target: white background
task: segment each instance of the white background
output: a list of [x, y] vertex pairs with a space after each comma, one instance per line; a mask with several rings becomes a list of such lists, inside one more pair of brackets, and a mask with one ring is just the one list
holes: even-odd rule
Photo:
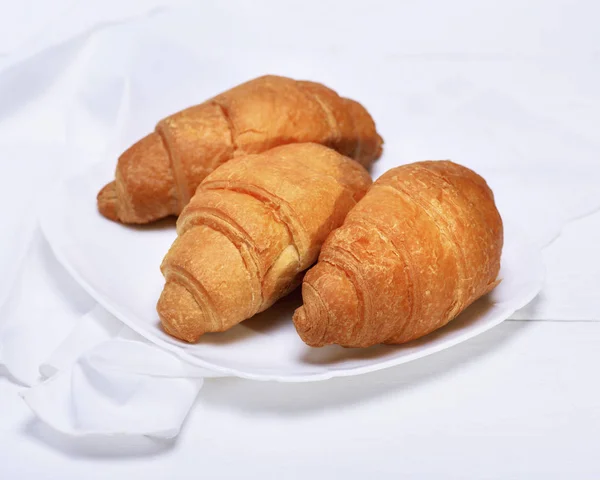
[[[174, 441], [157, 442], [146, 438], [115, 439], [91, 438], [73, 440], [33, 418], [17, 393], [22, 388], [8, 377], [0, 377], [0, 478], [200, 478], [357, 478], [386, 476], [416, 478], [599, 478], [600, 464], [596, 452], [600, 437], [600, 388], [597, 372], [600, 356], [600, 261], [596, 250], [600, 237], [600, 214], [567, 223], [559, 236], [544, 252], [549, 278], [539, 301], [521, 315], [524, 321], [509, 321], [475, 339], [434, 356], [382, 372], [312, 384], [287, 385], [230, 379], [207, 380], [181, 436]], [[0, 201], [3, 217], [0, 240], [0, 302], [14, 281], [16, 261], [30, 227], [23, 224], [45, 182], [67, 166], [53, 160], [34, 167], [25, 161], [35, 152], [54, 160], [67, 133], [68, 101], [75, 57], [86, 55], [76, 48], [95, 41], [95, 34], [118, 23], [137, 28], [160, 23], [171, 41], [202, 54], [232, 71], [246, 72], [263, 59], [276, 59], [282, 71], [292, 71], [301, 62], [310, 76], [326, 83], [342, 71], [386, 85], [387, 91], [369, 105], [387, 138], [424, 136], [425, 123], [407, 123], [401, 112], [387, 109], [390, 84], [408, 92], [404, 108], [431, 113], [442, 106], [428, 104], [426, 73], [460, 79], [445, 85], [454, 94], [472, 83], [500, 93], [493, 104], [499, 110], [504, 98], [517, 102], [527, 111], [525, 124], [508, 125], [500, 134], [509, 137], [518, 155], [506, 158], [507, 169], [539, 177], [559, 170], [570, 178], [557, 191], [551, 210], [575, 200], [585, 202], [600, 173], [598, 154], [600, 111], [600, 3], [593, 1], [491, 1], [199, 2], [184, 16], [158, 2], [27, 1], [0, 4]], [[423, 152], [418, 141], [392, 142], [391, 154], [413, 159]], [[46, 48], [63, 49], [64, 64], [43, 65]], [[474, 152], [494, 158], [504, 146], [502, 139], [485, 150], [474, 137]], [[398, 78], [377, 78], [379, 72], [368, 70], [379, 57]], [[48, 266], [58, 277], [39, 277], [41, 283], [70, 283], [57, 264]], [[208, 91], [219, 82], [207, 69], [203, 84]], [[11, 67], [20, 63], [30, 70], [11, 77]], [[43, 303], [37, 311], [52, 320], [52, 310]], [[156, 97], [157, 104], [174, 93], [166, 91]], [[35, 297], [34, 292], [20, 291], [21, 298]], [[364, 81], [357, 89], [374, 87]], [[93, 66], [102, 73], [101, 61]]]

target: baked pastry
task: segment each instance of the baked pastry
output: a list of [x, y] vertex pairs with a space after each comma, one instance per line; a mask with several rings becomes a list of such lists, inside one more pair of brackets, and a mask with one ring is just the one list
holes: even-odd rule
[[294, 324], [302, 340], [313, 347], [334, 344], [351, 347], [365, 347], [377, 344], [400, 344], [423, 336], [447, 324], [475, 300], [489, 292], [497, 285], [503, 239], [503, 224], [495, 205], [493, 194], [483, 178], [467, 168], [448, 161], [427, 161], [393, 168], [380, 177], [346, 218], [342, 227], [334, 231], [324, 243], [318, 262], [304, 277], [302, 288], [303, 304], [294, 314]]
[[171, 215], [179, 215], [203, 179], [220, 165], [234, 157], [263, 152], [274, 147], [290, 143], [315, 142], [328, 146], [368, 167], [381, 153], [382, 141], [369, 114], [359, 103], [339, 96], [332, 90], [321, 84], [269, 75], [257, 78], [233, 88], [203, 103], [184, 110], [161, 120], [153, 132], [136, 143], [120, 156], [116, 170], [115, 179], [98, 192], [98, 210], [107, 218], [125, 223], [143, 224]]
[[341, 225], [347, 213], [365, 193], [371, 183], [368, 173], [360, 164], [322, 145], [307, 143], [286, 145], [259, 154], [239, 157], [228, 162], [212, 173], [203, 181], [177, 221], [178, 237], [165, 257], [161, 267], [166, 283], [158, 303], [157, 308], [164, 330], [179, 339], [194, 342], [205, 332], [224, 331], [268, 307], [299, 284], [304, 270], [315, 262], [323, 242], [330, 232]]

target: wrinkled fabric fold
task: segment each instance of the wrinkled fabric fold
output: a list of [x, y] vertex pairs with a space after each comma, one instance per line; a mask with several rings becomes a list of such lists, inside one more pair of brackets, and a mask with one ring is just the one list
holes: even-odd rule
[[98, 306], [86, 314], [59, 347], [39, 368], [47, 379], [22, 392], [21, 396], [37, 417], [58, 431], [73, 436], [110, 435], [144, 435], [162, 438], [172, 438], [178, 434], [203, 384], [205, 375], [214, 376], [211, 372], [187, 364], [171, 354], [149, 343], [128, 329], [118, 320]]

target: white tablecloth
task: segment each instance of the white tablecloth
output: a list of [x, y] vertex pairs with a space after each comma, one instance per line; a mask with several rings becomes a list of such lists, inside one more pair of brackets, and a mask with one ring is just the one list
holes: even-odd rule
[[[600, 38], [596, 25], [600, 6], [594, 1], [412, 2], [234, 2], [197, 6], [187, 12], [159, 6], [167, 2], [64, 2], [33, 1], [4, 5], [0, 23], [0, 128], [0, 203], [3, 207], [3, 234], [0, 238], [0, 316], [64, 318], [64, 295], [76, 320], [94, 305], [54, 260], [43, 241], [33, 250], [28, 239], [37, 238], [34, 215], [48, 183], [67, 171], [116, 151], [143, 132], [131, 130], [122, 138], [105, 139], [119, 113], [106, 104], [104, 122], [72, 115], [73, 88], [79, 101], [94, 102], [94, 86], [85, 79], [114, 74], [116, 51], [101, 49], [106, 35], [123, 35], [123, 48], [137, 48], [125, 37], [132, 31], [153, 33], [158, 68], [152, 74], [166, 86], [160, 96], [141, 91], [128, 92], [149, 129], [162, 109], [179, 101], [172, 85], [202, 77], [199, 93], [221, 91], [223, 78], [263, 73], [271, 67], [351, 88], [358, 98], [370, 93], [374, 79], [385, 89], [402, 91], [402, 107], [423, 114], [423, 122], [405, 123], [400, 112], [390, 110], [384, 94], [369, 103], [387, 138], [398, 133], [411, 141], [393, 144], [388, 154], [410, 159], [453, 155], [453, 131], [473, 122], [473, 115], [497, 115], [494, 133], [474, 129], [471, 155], [490, 158], [490, 171], [502, 164], [507, 172], [520, 171], [519, 181], [540, 189], [540, 199], [556, 191], [549, 204], [529, 205], [541, 244], [561, 233], [543, 252], [549, 277], [540, 297], [513, 320], [460, 346], [413, 363], [369, 375], [314, 384], [286, 385], [230, 379], [208, 379], [182, 433], [176, 440], [87, 438], [73, 440], [33, 418], [18, 394], [22, 387], [8, 373], [0, 379], [0, 478], [127, 478], [134, 474], [151, 478], [277, 478], [393, 476], [412, 478], [596, 478], [600, 472], [594, 453], [600, 430], [600, 386], [595, 379], [600, 337], [600, 263], [595, 249], [600, 239], [600, 214], [591, 215], [599, 176]], [[169, 68], [185, 50], [202, 53], [207, 65], [183, 78], [171, 79]], [[386, 78], [377, 78], [374, 57], [387, 60]], [[65, 150], [65, 139], [74, 132], [86, 141]], [[541, 222], [540, 214], [549, 209], [560, 222]], [[16, 371], [26, 376], [37, 367], [23, 362]], [[582, 217], [559, 228], [574, 210]], [[560, 172], [561, 181], [554, 185], [552, 172]], [[20, 281], [29, 285], [15, 296]], [[436, 149], [427, 141], [436, 133]], [[425, 121], [435, 115], [440, 124]]]

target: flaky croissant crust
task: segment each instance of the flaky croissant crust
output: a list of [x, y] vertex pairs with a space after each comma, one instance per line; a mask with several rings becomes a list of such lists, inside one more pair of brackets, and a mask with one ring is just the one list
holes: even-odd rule
[[474, 301], [497, 286], [503, 240], [502, 220], [496, 208], [492, 192], [483, 179], [473, 171], [449, 161], [431, 161], [411, 164], [389, 170], [374, 183], [367, 194], [348, 215], [343, 225], [329, 236], [322, 249], [317, 265], [306, 273], [302, 288], [304, 305], [295, 312], [294, 322], [299, 335], [308, 345], [319, 346], [333, 343], [353, 347], [364, 347], [380, 343], [399, 344], [418, 338], [448, 323]]
[[368, 167], [381, 153], [382, 141], [368, 112], [358, 102], [342, 97], [322, 84], [269, 75], [241, 84], [201, 104], [189, 108], [161, 120], [154, 131], [129, 148], [119, 159], [114, 181], [106, 185], [98, 195], [98, 207], [101, 213], [108, 218], [126, 223], [146, 223], [170, 215], [179, 215], [203, 179], [220, 165], [234, 157], [263, 152], [274, 147], [291, 143], [314, 142], [328, 146]]
[[265, 309], [300, 283], [303, 271], [315, 262], [323, 242], [331, 231], [341, 225], [347, 213], [365, 193], [372, 181], [366, 170], [356, 162], [318, 144], [289, 144], [260, 154], [241, 157], [228, 162], [205, 179], [177, 221], [178, 237], [165, 257], [161, 267], [166, 283], [157, 307], [164, 329], [173, 336], [193, 343], [205, 332], [223, 331]]

